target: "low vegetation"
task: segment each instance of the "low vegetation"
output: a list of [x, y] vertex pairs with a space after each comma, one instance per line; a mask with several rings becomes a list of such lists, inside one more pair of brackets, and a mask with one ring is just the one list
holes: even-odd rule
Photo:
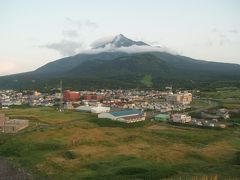
[[[131, 124], [127, 124], [104, 119], [97, 119], [96, 115], [88, 113], [76, 112], [71, 111], [59, 112], [52, 108], [41, 107], [41, 108], [17, 108], [6, 110], [0, 110], [0, 113], [4, 113], [11, 118], [25, 118], [30, 120], [30, 126], [17, 134], [0, 134], [0, 156], [12, 162], [30, 172], [34, 179], [146, 179], [179, 178], [188, 179], [196, 177], [219, 177], [220, 179], [231, 178], [240, 178], [240, 172], [239, 157], [240, 147], [239, 139], [240, 137], [240, 130], [239, 126], [223, 129], [205, 129], [174, 125], [170, 124], [148, 121]], [[206, 105], [203, 101], [201, 107]], [[237, 115], [234, 119], [238, 119]]]

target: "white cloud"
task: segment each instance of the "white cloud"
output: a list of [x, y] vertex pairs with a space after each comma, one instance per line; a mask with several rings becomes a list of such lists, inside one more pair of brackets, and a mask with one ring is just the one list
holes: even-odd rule
[[206, 46], [209, 47], [213, 46], [213, 43], [211, 39], [208, 39], [206, 43]]
[[88, 20], [86, 20], [85, 25], [88, 27], [95, 29], [99, 27], [100, 26], [96, 23], [92, 21]]
[[83, 28], [82, 27], [82, 23], [81, 20], [74, 20], [68, 17], [65, 18], [65, 19], [68, 25], [70, 25], [79, 29]]
[[116, 36], [107, 36], [109, 37], [104, 37], [97, 40], [91, 43], [90, 45], [92, 48], [96, 48], [108, 43], [111, 43], [115, 37]]
[[228, 31], [231, 33], [237, 34], [238, 32], [238, 30], [236, 29], [232, 29]]
[[61, 33], [66, 37], [71, 38], [75, 38], [79, 36], [78, 31], [74, 30], [66, 30]]
[[63, 40], [61, 41], [56, 43], [52, 43], [40, 46], [38, 47], [46, 48], [58, 51], [61, 55], [65, 56], [69, 56], [77, 54], [81, 49], [83, 47], [83, 43], [81, 42], [71, 41], [67, 40]]
[[123, 47], [117, 48], [113, 46], [110, 43], [103, 48], [93, 49], [81, 51], [80, 53], [91, 54], [95, 54], [103, 52], [117, 52], [134, 53], [151, 52], [167, 52], [173, 54], [178, 54], [177, 52], [170, 49], [166, 47], [161, 47], [143, 46], [139, 46], [135, 45], [127, 47]]
[[217, 28], [213, 28], [211, 31], [214, 33], [218, 32]]
[[227, 35], [224, 34], [220, 34], [219, 37], [219, 45], [222, 46], [223, 46], [231, 44], [231, 42]]
[[67, 24], [68, 25], [69, 25], [74, 28], [80, 29], [84, 28], [84, 26], [88, 28], [95, 29], [97, 29], [99, 26], [97, 23], [90, 20], [89, 19], [85, 20], [85, 22], [81, 20], [77, 19], [74, 19], [67, 17], [66, 16], [65, 20]]

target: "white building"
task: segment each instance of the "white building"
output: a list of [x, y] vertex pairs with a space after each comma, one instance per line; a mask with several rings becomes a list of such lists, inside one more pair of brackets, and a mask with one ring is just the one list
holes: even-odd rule
[[110, 112], [110, 107], [105, 107], [100, 105], [96, 106], [82, 105], [84, 106], [80, 106], [75, 109], [77, 111], [89, 112], [94, 113], [103, 113]]
[[187, 123], [191, 121], [191, 116], [189, 116], [185, 114], [180, 114], [176, 113], [178, 114], [172, 114], [171, 118], [172, 116], [171, 120], [172, 119], [173, 122], [182, 123]]
[[192, 94], [187, 92], [185, 92], [183, 93], [173, 94], [166, 96], [166, 101], [171, 104], [177, 104], [186, 105], [191, 103], [192, 99]]
[[85, 105], [84, 106], [80, 106], [74, 109], [77, 111], [86, 112], [91, 112], [91, 106]]
[[110, 107], [96, 106], [98, 107], [92, 107], [91, 110], [92, 113], [103, 113], [110, 112]]
[[71, 102], [66, 102], [64, 105], [64, 109], [70, 109], [68, 110], [74, 109], [74, 108]]

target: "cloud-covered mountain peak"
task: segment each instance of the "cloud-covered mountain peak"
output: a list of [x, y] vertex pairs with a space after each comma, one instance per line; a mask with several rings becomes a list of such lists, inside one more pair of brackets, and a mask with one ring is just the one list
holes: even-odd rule
[[119, 34], [115, 36], [102, 38], [95, 41], [91, 44], [91, 47], [94, 49], [109, 47], [113, 47], [117, 48], [124, 47], [137, 46], [149, 46], [149, 45], [141, 41], [135, 41], [128, 38], [121, 34]]

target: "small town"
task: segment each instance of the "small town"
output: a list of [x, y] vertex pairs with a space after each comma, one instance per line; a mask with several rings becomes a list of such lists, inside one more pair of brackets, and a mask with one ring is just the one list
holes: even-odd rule
[[[198, 97], [194, 97], [191, 93], [197, 93], [200, 91], [178, 91], [174, 93], [172, 91], [172, 87], [165, 87], [165, 91], [160, 91], [152, 90], [148, 91], [140, 90], [112, 90], [84, 91], [60, 90], [53, 90], [52, 93], [41, 93], [43, 92], [25, 90], [20, 92], [15, 90], [0, 90], [0, 104], [2, 109], [9, 109], [20, 106], [39, 107], [55, 107], [57, 111], [73, 111], [95, 113], [99, 119], [100, 122], [102, 118], [104, 118], [127, 123], [133, 123], [147, 120], [159, 122], [171, 123], [177, 125], [186, 125], [200, 127], [223, 128], [227, 128], [227, 121], [230, 117], [230, 110], [223, 108], [209, 111], [209, 109], [193, 109], [191, 105], [193, 99]], [[28, 120], [22, 119], [10, 119], [3, 114], [0, 114], [0, 131], [7, 133], [15, 133], [27, 127], [28, 125]], [[191, 112], [198, 112], [198, 117], [191, 117]], [[236, 112], [240, 111], [236, 109], [231, 111]]]

